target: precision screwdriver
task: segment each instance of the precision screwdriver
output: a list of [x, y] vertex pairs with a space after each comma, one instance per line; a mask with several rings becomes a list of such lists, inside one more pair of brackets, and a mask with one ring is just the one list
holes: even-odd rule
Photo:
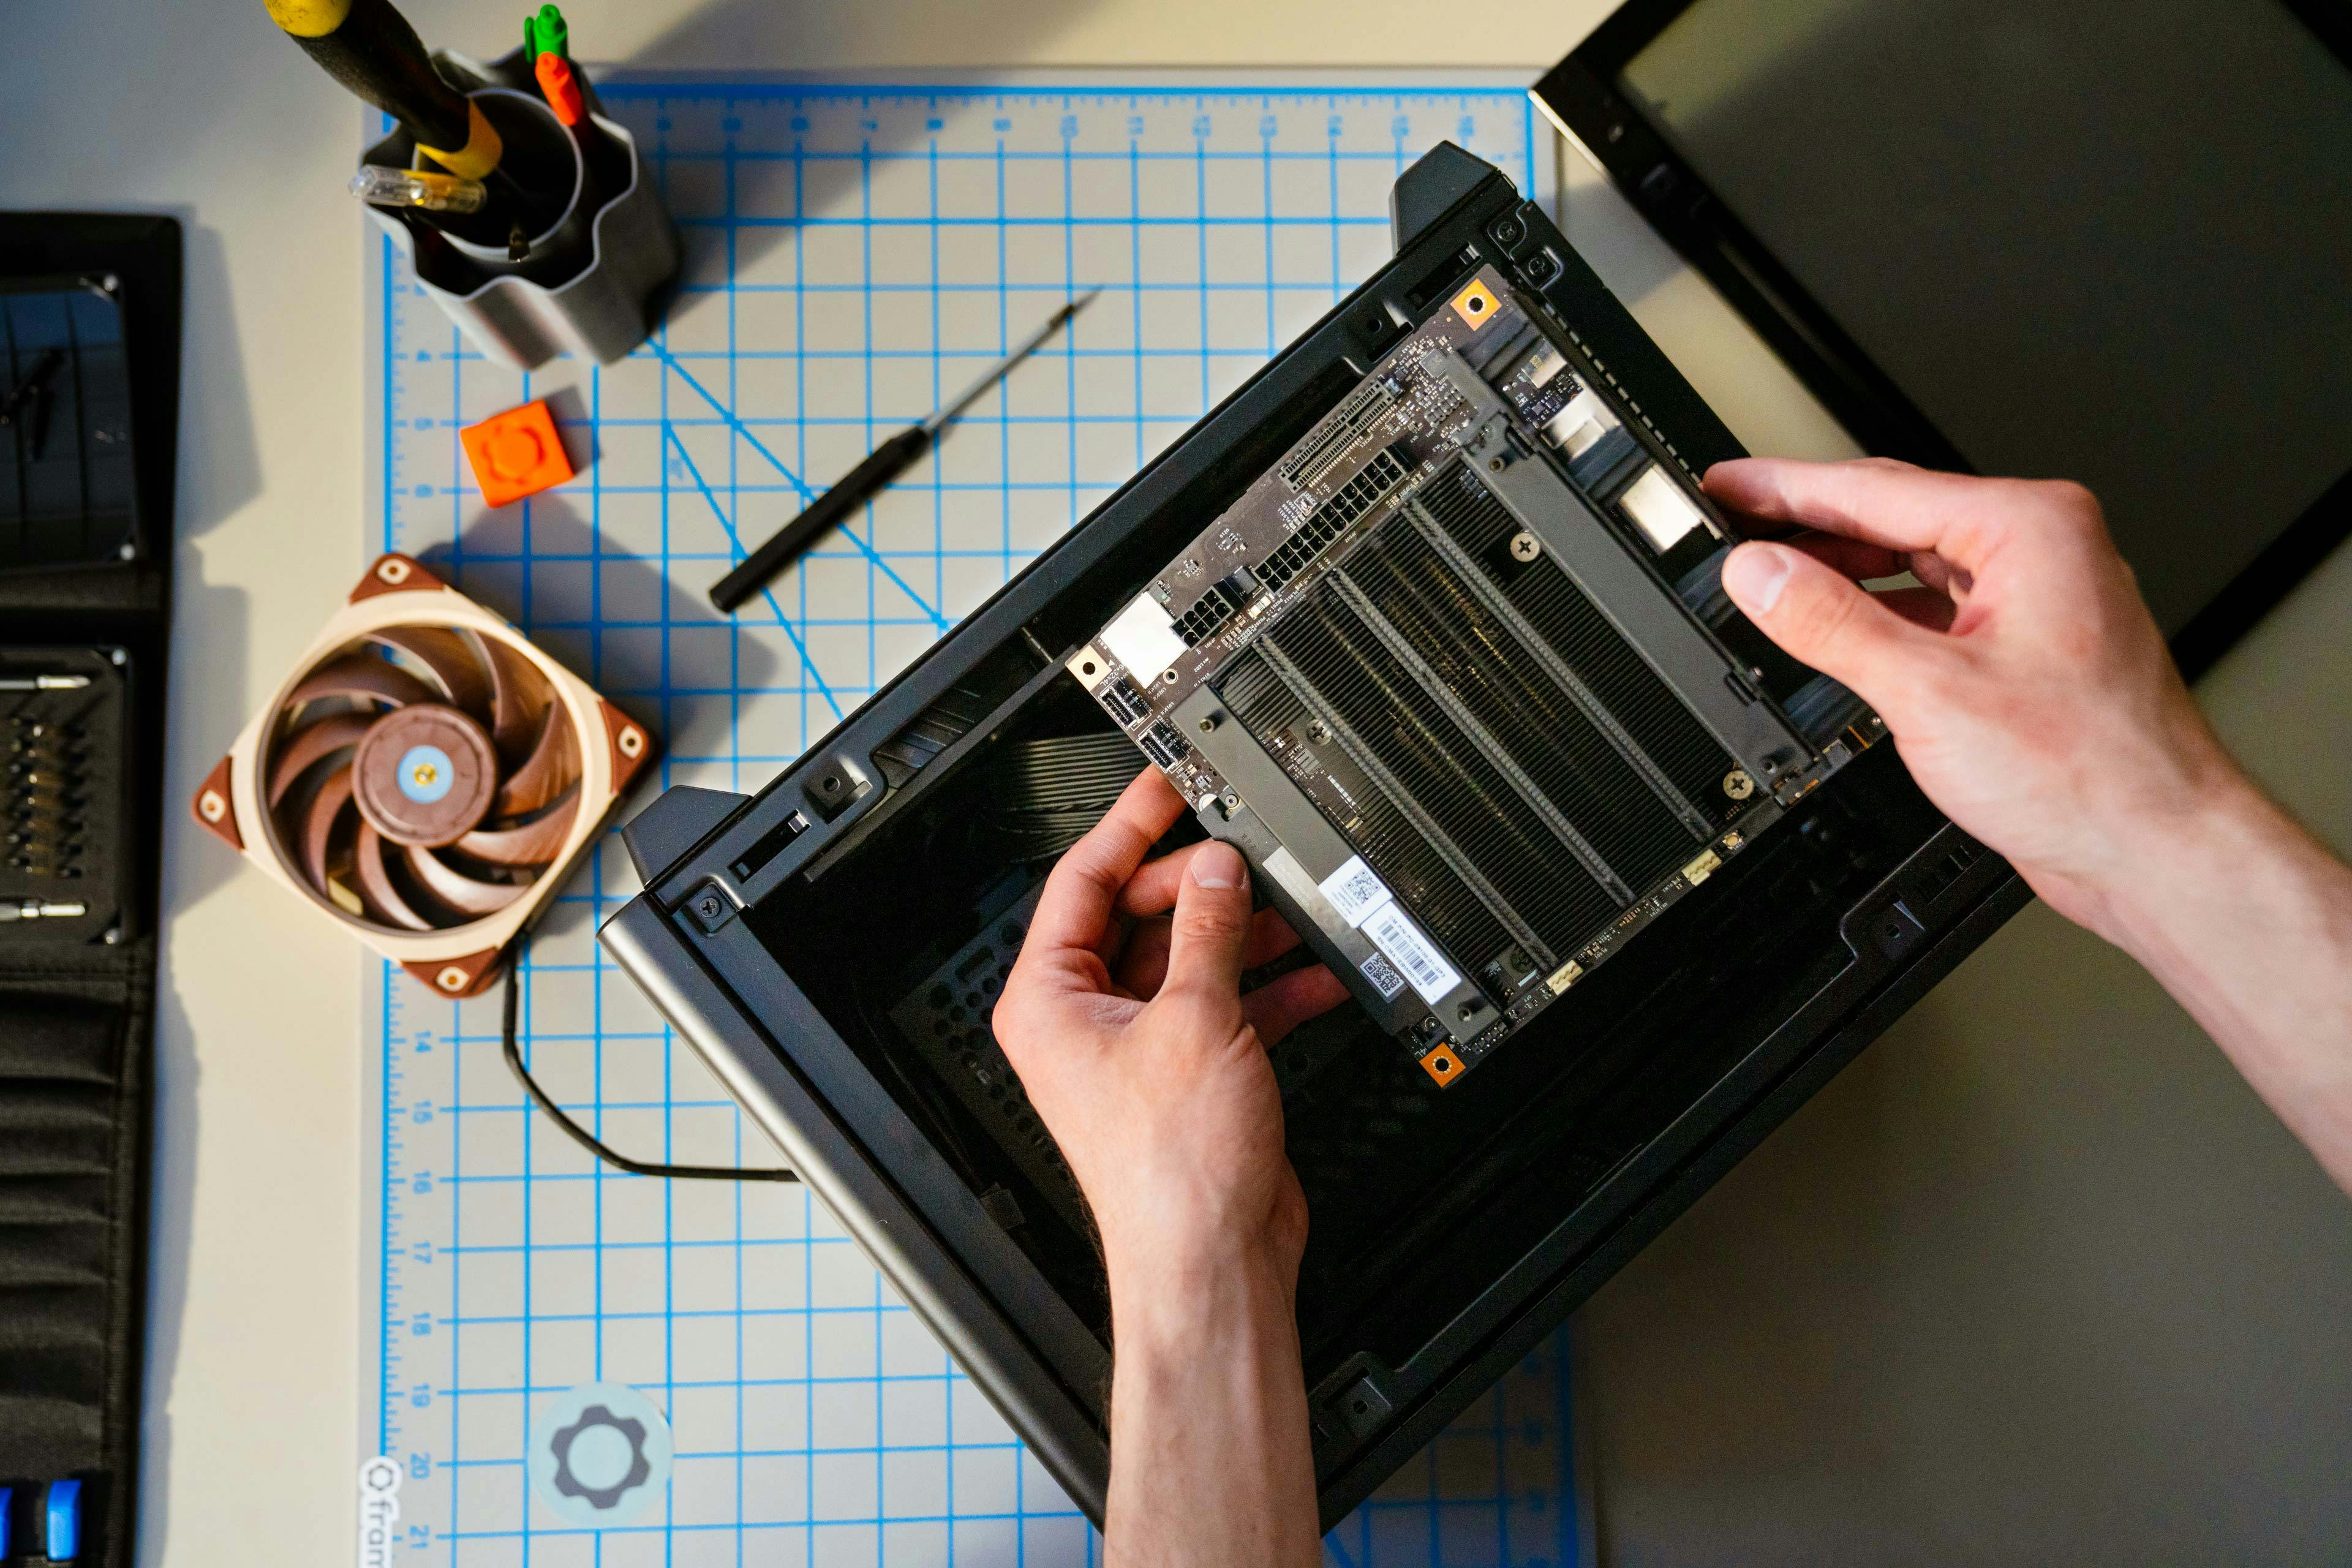
[[940, 432], [1043, 344], [1100, 292], [1097, 289], [1067, 302], [1039, 328], [954, 398], [924, 419], [893, 436], [712, 586], [709, 600], [721, 612], [733, 612], [804, 552], [815, 539], [897, 478], [932, 447]]

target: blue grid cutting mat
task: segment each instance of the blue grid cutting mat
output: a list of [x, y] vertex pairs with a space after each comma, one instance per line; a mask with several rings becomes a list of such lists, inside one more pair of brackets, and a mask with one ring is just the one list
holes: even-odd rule
[[[370, 246], [371, 458], [379, 473], [368, 548], [415, 552], [516, 623], [666, 737], [660, 782], [752, 791], [969, 611], [1387, 257], [1390, 183], [1427, 145], [1454, 138], [1550, 201], [1554, 161], [1516, 73], [1395, 82], [1364, 72], [1340, 78], [829, 84], [801, 80], [608, 79], [607, 108], [634, 130], [687, 240], [686, 284], [660, 333], [623, 364], [511, 374], [467, 349], [382, 241]], [[533, 1116], [499, 1062], [496, 996], [452, 1005], [373, 960], [365, 965], [367, 1241], [363, 1255], [361, 1455], [388, 1457], [399, 1479], [384, 1562], [475, 1564], [1092, 1563], [1100, 1543], [1060, 1490], [804, 1189], [644, 1181], [602, 1168]], [[593, 942], [593, 927], [635, 891], [624, 852], [608, 838], [541, 930], [524, 968], [526, 1050], [548, 1089], [616, 1147], [665, 1160], [756, 1163], [772, 1152]], [[1562, 1341], [1517, 1371], [1327, 1541], [1335, 1564], [1567, 1563], [1581, 1557]], [[947, 435], [938, 452], [731, 620], [709, 610], [709, 583], [893, 429], [920, 416], [1071, 294], [1093, 287], [1102, 298]], [[575, 1384], [629, 1383], [668, 1413], [677, 1453], [669, 1493], [625, 1526], [580, 1531], [532, 1499], [523, 1460], [533, 1416]], [[535, 395], [550, 398], [581, 474], [560, 489], [494, 512], [480, 505], [457, 430]]]

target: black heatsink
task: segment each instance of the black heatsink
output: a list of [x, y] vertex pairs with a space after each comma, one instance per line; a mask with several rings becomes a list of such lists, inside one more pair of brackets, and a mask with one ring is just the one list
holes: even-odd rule
[[1547, 560], [1522, 564], [1511, 560], [1504, 544], [1519, 528], [1517, 519], [1464, 467], [1433, 478], [1412, 498], [1482, 570], [1696, 809], [1717, 826], [1727, 819], [1731, 804], [1723, 790], [1723, 780], [1738, 764], [1568, 576]]
[[1631, 889], [1643, 890], [1689, 859], [1701, 840], [1521, 643], [1518, 634], [1485, 604], [1407, 517], [1391, 520], [1347, 558], [1341, 571], [1558, 811]]
[[[1374, 789], [1359, 797], [1355, 815], [1342, 821], [1334, 815], [1334, 825], [1441, 944], [1464, 963], [1482, 965], [1506, 946], [1509, 936], [1478, 896], [1422, 833], [1381, 794]], [[1229, 710], [1258, 742], [1278, 755], [1291, 744], [1307, 719], [1306, 706], [1255, 649], [1234, 663], [1219, 692]]]
[[[1575, 950], [1622, 907], [1609, 889], [1579, 867], [1560, 839], [1328, 581], [1269, 635], [1274, 648], [1292, 662], [1332, 718], [1346, 725], [1542, 942], [1560, 955]], [[1475, 970], [1487, 955], [1456, 951], [1456, 957]]]

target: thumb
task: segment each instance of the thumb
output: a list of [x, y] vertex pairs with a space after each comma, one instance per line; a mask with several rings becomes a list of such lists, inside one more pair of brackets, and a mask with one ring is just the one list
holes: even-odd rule
[[1884, 710], [1880, 697], [1941, 650], [1941, 635], [1902, 618], [1852, 581], [1802, 552], [1774, 543], [1748, 542], [1738, 545], [1725, 562], [1721, 578], [1726, 594], [1761, 630], [1791, 657], [1843, 683]]
[[1241, 855], [1229, 845], [1212, 840], [1191, 857], [1177, 894], [1172, 918], [1167, 971], [1160, 994], [1184, 993], [1209, 998], [1238, 999], [1244, 946], [1252, 921], [1248, 875]]

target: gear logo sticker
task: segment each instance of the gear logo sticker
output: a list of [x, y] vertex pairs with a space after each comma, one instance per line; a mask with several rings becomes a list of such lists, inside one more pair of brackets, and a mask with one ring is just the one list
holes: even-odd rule
[[674, 1453], [670, 1428], [662, 1412], [643, 1393], [625, 1384], [601, 1383], [575, 1386], [549, 1404], [532, 1426], [527, 1466], [533, 1492], [543, 1505], [567, 1523], [594, 1529], [628, 1522], [667, 1489]]

